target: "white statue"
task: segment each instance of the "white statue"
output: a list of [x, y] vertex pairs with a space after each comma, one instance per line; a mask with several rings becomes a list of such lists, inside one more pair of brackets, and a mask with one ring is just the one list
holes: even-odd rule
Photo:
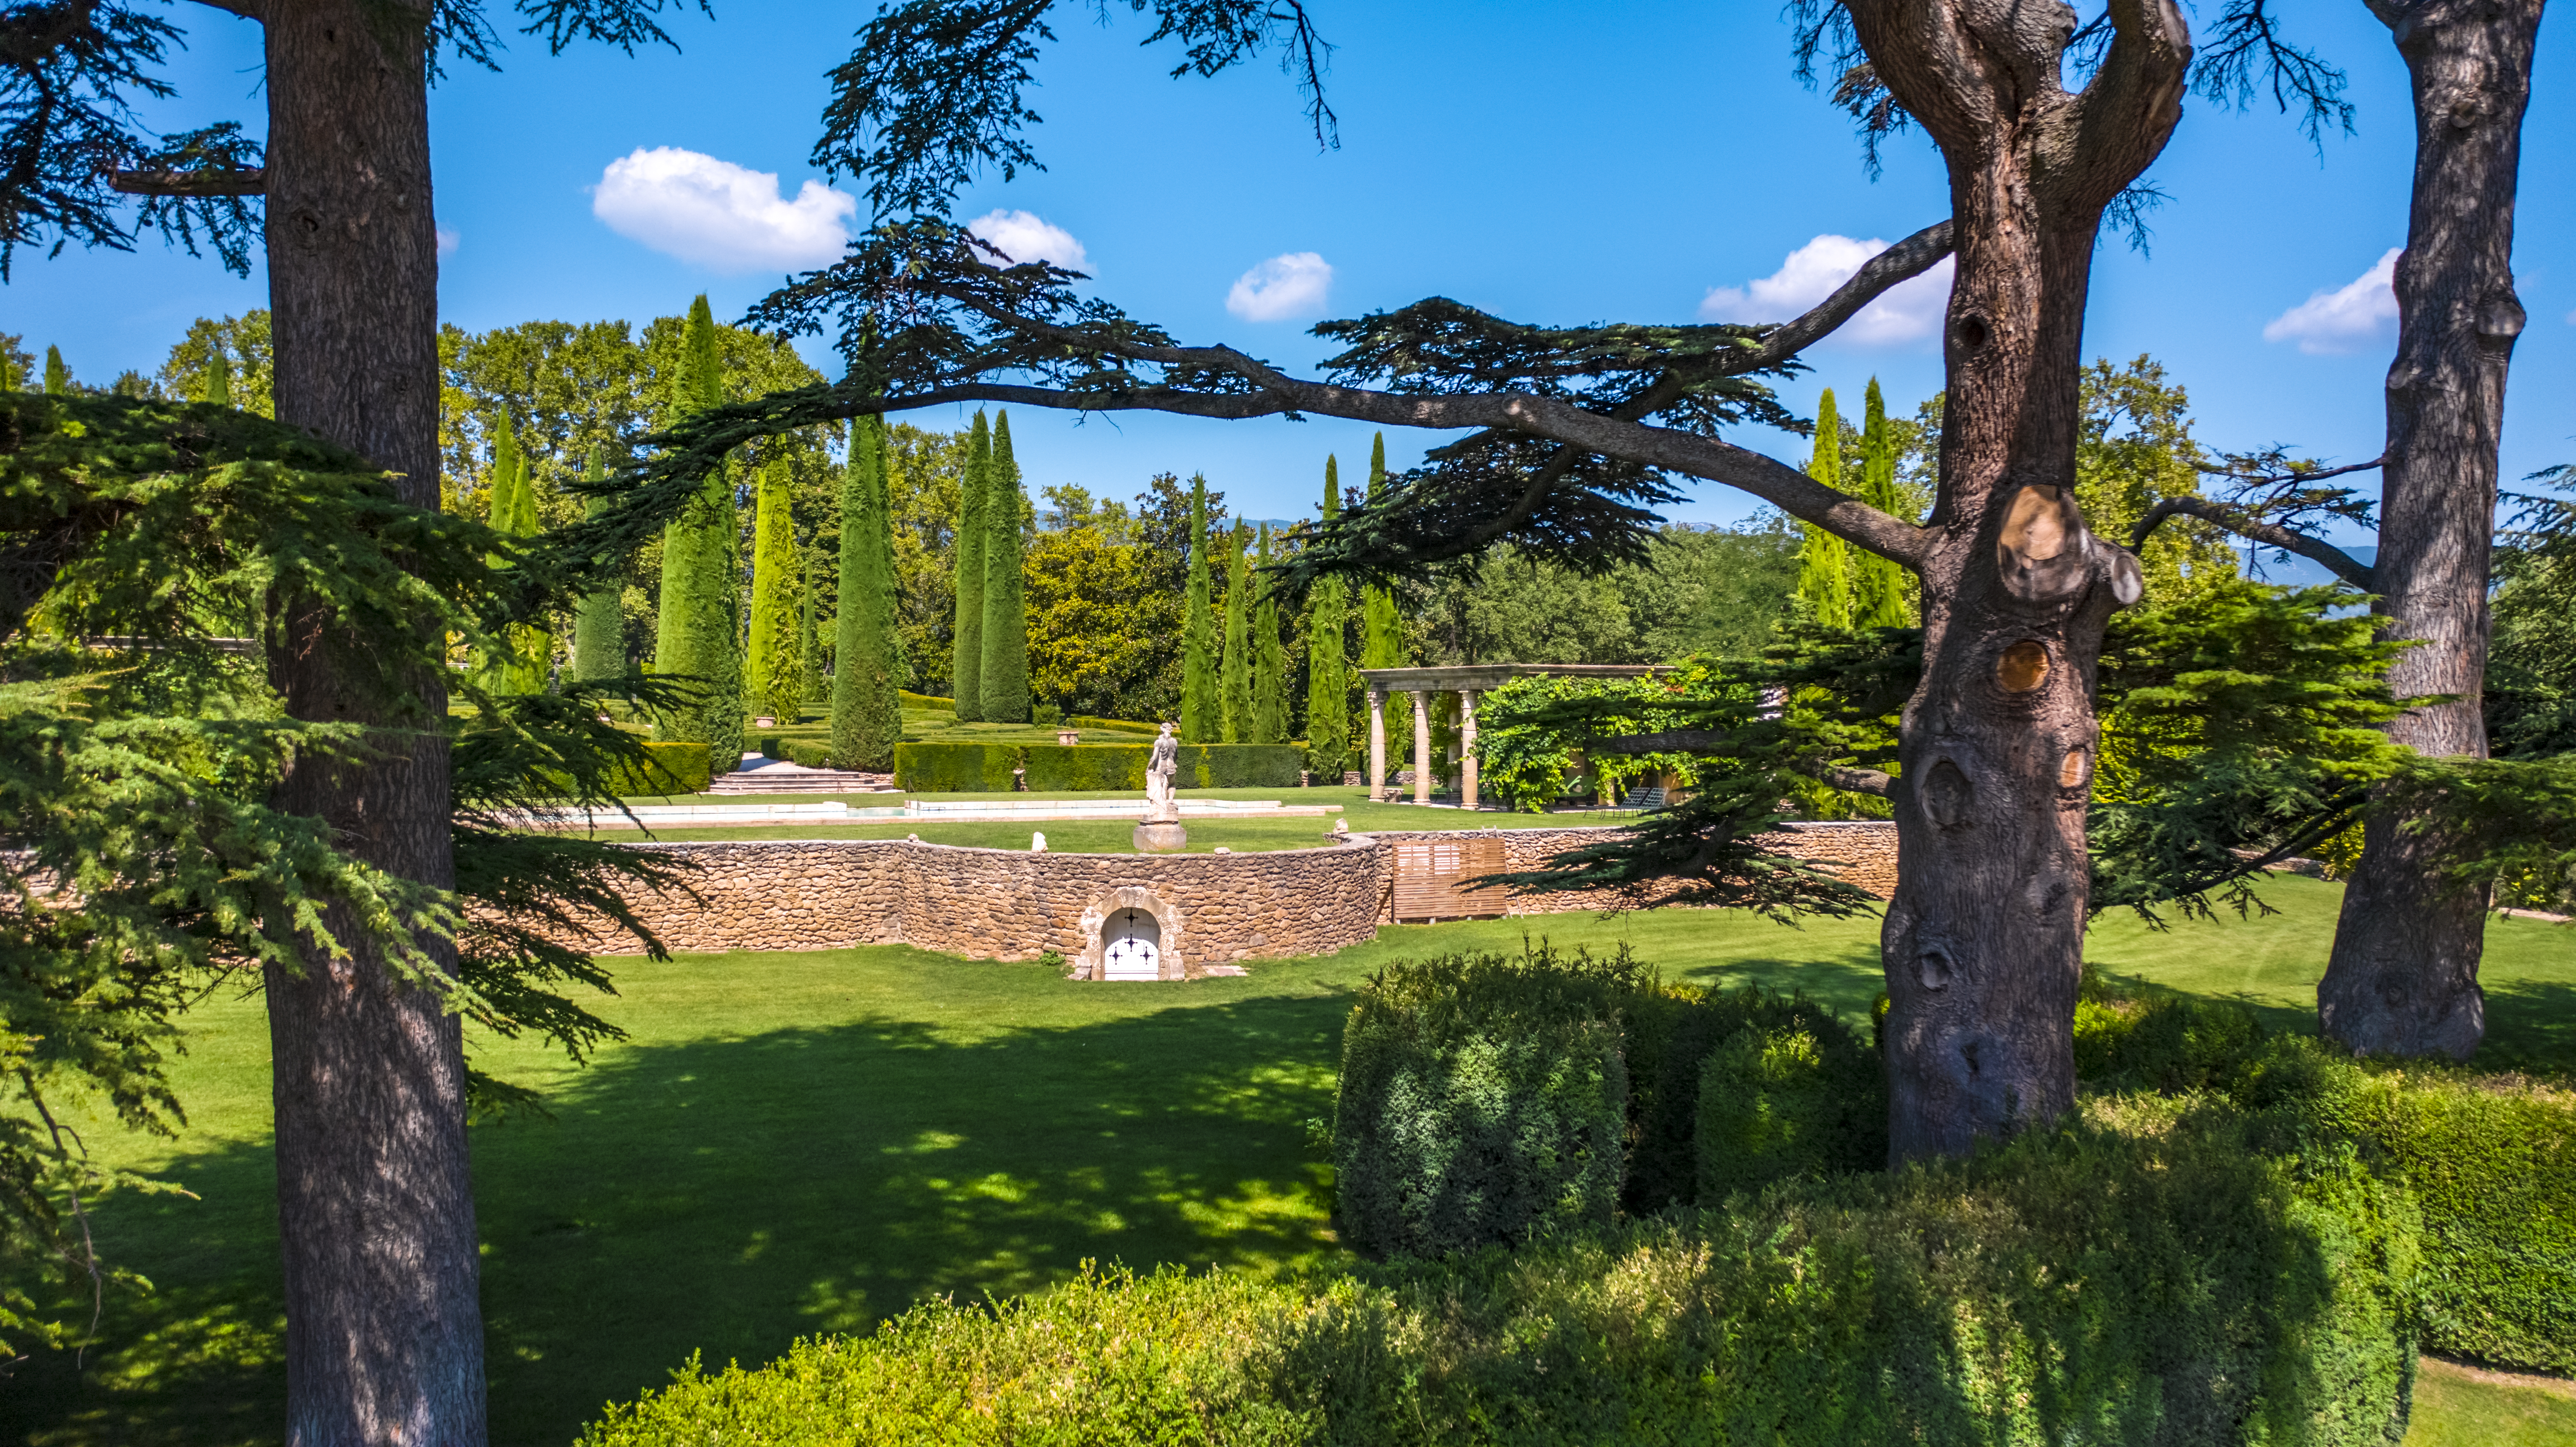
[[1180, 817], [1174, 782], [1177, 774], [1178, 746], [1172, 723], [1165, 722], [1153, 747], [1145, 777], [1147, 807], [1142, 823], [1177, 823]]

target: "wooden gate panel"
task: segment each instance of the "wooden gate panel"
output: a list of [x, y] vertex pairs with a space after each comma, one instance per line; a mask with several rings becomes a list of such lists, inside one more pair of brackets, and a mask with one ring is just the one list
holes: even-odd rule
[[1498, 916], [1507, 912], [1507, 897], [1501, 889], [1468, 890], [1461, 886], [1468, 880], [1504, 869], [1504, 840], [1493, 836], [1469, 836], [1453, 839], [1396, 841], [1391, 916], [1402, 922]]

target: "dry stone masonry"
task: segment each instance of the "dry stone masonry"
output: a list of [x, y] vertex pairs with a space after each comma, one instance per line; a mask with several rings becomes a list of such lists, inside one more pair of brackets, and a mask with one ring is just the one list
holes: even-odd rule
[[[1507, 870], [1533, 869], [1552, 854], [1601, 838], [1601, 827], [1354, 834], [1315, 849], [1217, 855], [1106, 855], [963, 848], [905, 840], [686, 842], [651, 846], [687, 856], [699, 866], [689, 888], [633, 900], [637, 915], [673, 950], [693, 952], [807, 950], [899, 942], [980, 959], [1029, 960], [1057, 952], [1084, 978], [1098, 978], [1101, 922], [1121, 908], [1145, 909], [1161, 925], [1164, 979], [1200, 977], [1212, 967], [1247, 959], [1326, 954], [1373, 937], [1392, 905], [1395, 840], [1499, 835]], [[1882, 821], [1792, 826], [1769, 842], [1782, 850], [1824, 864], [1882, 899], [1893, 891], [1895, 830]], [[1603, 891], [1494, 899], [1491, 914], [1613, 909], [1647, 903]], [[602, 923], [568, 944], [613, 952], [631, 946], [630, 938]]]

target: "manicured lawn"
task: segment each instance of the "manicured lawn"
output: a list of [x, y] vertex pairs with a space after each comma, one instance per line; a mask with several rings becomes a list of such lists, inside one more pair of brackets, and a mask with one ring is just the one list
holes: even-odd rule
[[[1072, 985], [1042, 966], [977, 963], [900, 947], [804, 954], [708, 956], [620, 967], [623, 993], [603, 1010], [635, 1036], [577, 1070], [533, 1044], [478, 1046], [478, 1064], [550, 1092], [555, 1118], [477, 1128], [475, 1148], [496, 1443], [562, 1444], [608, 1398], [633, 1395], [690, 1355], [762, 1361], [800, 1333], [859, 1329], [931, 1293], [1019, 1292], [1062, 1279], [1086, 1257], [1280, 1271], [1332, 1260], [1305, 1122], [1327, 1115], [1346, 992], [1382, 962], [1424, 950], [1518, 946], [1525, 932], [1604, 949], [1624, 940], [1671, 975], [1720, 983], [1759, 978], [1861, 1013], [1878, 987], [1874, 920], [1786, 928], [1719, 912], [1669, 912], [1604, 919], [1580, 914], [1389, 929], [1336, 957], [1256, 964], [1250, 977], [1174, 985]], [[180, 1080], [193, 1126], [174, 1147], [87, 1124], [104, 1153], [170, 1173], [198, 1197], [117, 1197], [98, 1214], [104, 1247], [155, 1280], [152, 1296], [115, 1298], [84, 1377], [54, 1355], [0, 1387], [1, 1441], [226, 1444], [276, 1441], [281, 1398], [264, 1021], [256, 1001], [220, 997], [204, 1006]], [[2090, 953], [2107, 967], [2194, 991], [2243, 998], [2294, 1022], [2306, 1013], [2339, 898], [2336, 887], [2288, 878], [2267, 890], [2280, 915], [2152, 932], [2127, 919], [2103, 920]], [[2487, 961], [2494, 1061], [2565, 1069], [2576, 1060], [2576, 934], [2530, 921], [2491, 925]], [[2566, 1441], [2562, 1402], [2456, 1375], [2425, 1386], [2415, 1442]]]

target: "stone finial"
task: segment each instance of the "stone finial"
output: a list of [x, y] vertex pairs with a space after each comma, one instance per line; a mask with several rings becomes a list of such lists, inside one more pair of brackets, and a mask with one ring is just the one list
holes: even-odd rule
[[1045, 853], [1048, 849], [1046, 837], [1042, 831], [1033, 832], [1032, 841], [1030, 848], [1032, 853]]

